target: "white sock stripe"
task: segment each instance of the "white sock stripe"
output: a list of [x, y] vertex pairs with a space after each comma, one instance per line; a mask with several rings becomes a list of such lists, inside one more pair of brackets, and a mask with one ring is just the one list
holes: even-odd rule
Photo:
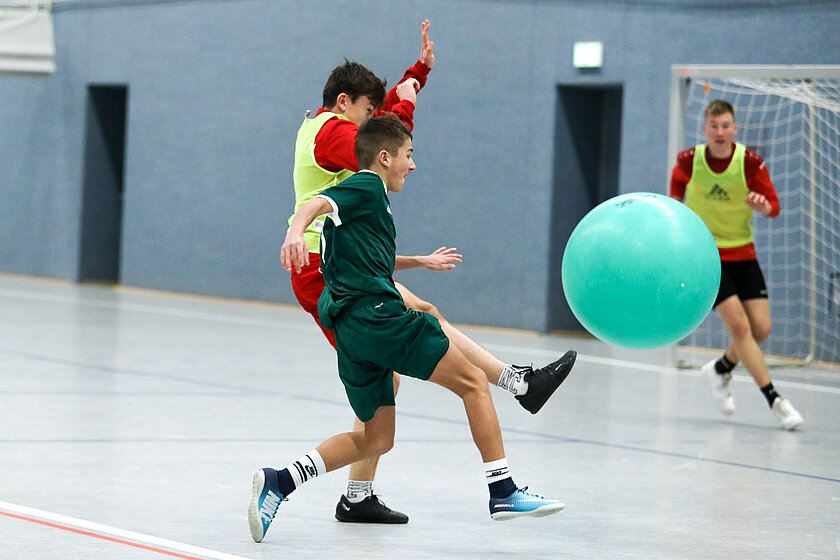
[[349, 480], [345, 495], [351, 503], [356, 503], [360, 502], [366, 498], [373, 495], [372, 484], [373, 486], [373, 481], [359, 481]]
[[501, 459], [484, 463], [485, 470], [493, 470], [504, 467], [507, 467], [508, 465], [506, 458], [501, 458]]
[[315, 476], [319, 476], [325, 474], [327, 471], [325, 463], [322, 457], [317, 450], [318, 449], [314, 449], [306, 456], [309, 457], [316, 474]]
[[510, 470], [506, 458], [503, 458], [498, 460], [484, 463], [486, 483], [496, 482], [510, 477]]
[[288, 469], [295, 483], [295, 487], [300, 486], [305, 480], [305, 474], [298, 460], [292, 463], [292, 468]]
[[506, 364], [500, 376], [499, 380], [497, 384], [498, 386], [507, 390], [508, 389], [513, 378], [515, 373], [511, 365]]
[[497, 385], [514, 395], [521, 395], [527, 392], [528, 387], [528, 383], [524, 381], [524, 377], [529, 368], [507, 364], [500, 375], [499, 381]]
[[323, 459], [317, 451], [316, 449], [290, 464], [287, 468], [292, 477], [296, 488], [309, 480], [325, 473], [326, 469]]

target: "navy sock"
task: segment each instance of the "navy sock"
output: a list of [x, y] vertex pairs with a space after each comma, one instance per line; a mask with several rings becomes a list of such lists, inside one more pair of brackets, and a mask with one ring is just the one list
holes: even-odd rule
[[288, 469], [277, 470], [277, 482], [279, 491], [286, 497], [294, 491], [296, 487], [293, 479]]
[[734, 363], [729, 360], [728, 359], [725, 354], [715, 362], [715, 369], [717, 373], [722, 375], [731, 372], [737, 363], [737, 362]]
[[512, 477], [508, 477], [504, 479], [494, 482], [488, 484], [490, 495], [490, 497], [499, 499], [508, 497], [517, 490], [517, 488], [512, 479]]
[[774, 400], [780, 396], [776, 391], [771, 382], [765, 386], [760, 388], [762, 392], [767, 400], [770, 407], [772, 407]]

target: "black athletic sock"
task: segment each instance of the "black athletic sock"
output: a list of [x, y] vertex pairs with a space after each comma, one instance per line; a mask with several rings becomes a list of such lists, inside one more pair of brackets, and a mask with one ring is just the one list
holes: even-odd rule
[[512, 477], [508, 477], [504, 479], [496, 482], [489, 483], [488, 485], [491, 498], [495, 498], [499, 499], [508, 497], [517, 490], [517, 488], [512, 479]]
[[288, 469], [285, 468], [277, 471], [277, 479], [279, 491], [286, 497], [295, 490], [296, 486], [294, 481]]
[[725, 354], [715, 362], [715, 369], [717, 373], [723, 375], [731, 372], [734, 368], [737, 362], [734, 363], [729, 360], [728, 359]]
[[769, 406], [772, 407], [774, 400], [780, 396], [776, 391], [771, 381], [766, 386], [759, 388], [764, 395], [767, 400]]

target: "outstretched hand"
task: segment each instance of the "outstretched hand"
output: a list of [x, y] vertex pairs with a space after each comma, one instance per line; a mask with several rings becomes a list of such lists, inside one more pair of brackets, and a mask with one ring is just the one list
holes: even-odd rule
[[745, 201], [749, 207], [765, 216], [768, 216], [772, 209], [771, 205], [767, 200], [765, 196], [752, 190], [745, 199]]
[[281, 249], [281, 264], [286, 271], [290, 272], [294, 269], [295, 273], [300, 273], [302, 265], [309, 265], [309, 251], [303, 236], [297, 235], [293, 235], [289, 232]]
[[432, 68], [435, 62], [435, 58], [433, 50], [434, 48], [434, 42], [430, 41], [429, 42], [428, 33], [430, 25], [428, 18], [425, 21], [421, 23], [421, 40], [422, 38], [421, 54], [419, 60], [427, 67]]
[[441, 247], [429, 255], [423, 258], [423, 266], [428, 269], [434, 271], [443, 271], [455, 269], [457, 263], [462, 263], [462, 255], [455, 253], [456, 248]]

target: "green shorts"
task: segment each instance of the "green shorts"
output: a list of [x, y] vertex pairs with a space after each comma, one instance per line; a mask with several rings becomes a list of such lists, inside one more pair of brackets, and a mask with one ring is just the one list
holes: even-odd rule
[[343, 311], [333, 324], [337, 346], [339, 374], [352, 408], [359, 419], [364, 422], [370, 420], [380, 406], [395, 406], [393, 379], [393, 372], [428, 381], [437, 365], [449, 348], [449, 341], [436, 318], [428, 314], [407, 309], [401, 299], [382, 297], [365, 297]]

